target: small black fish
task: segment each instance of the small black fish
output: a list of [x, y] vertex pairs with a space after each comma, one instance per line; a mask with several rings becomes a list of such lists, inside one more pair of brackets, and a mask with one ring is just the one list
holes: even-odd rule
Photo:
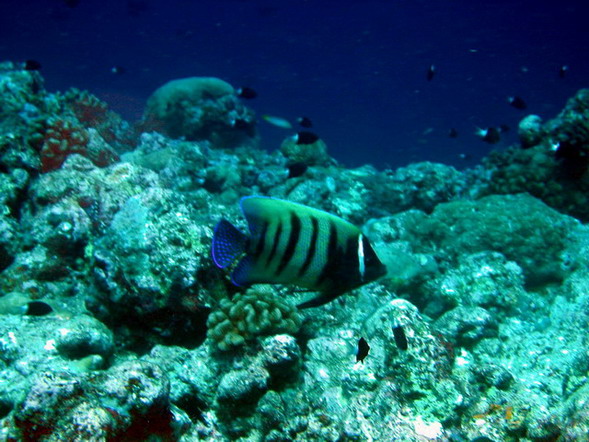
[[470, 155], [466, 153], [461, 153], [457, 156], [462, 160], [467, 161], [471, 159], [471, 155]]
[[288, 178], [294, 178], [302, 176], [308, 169], [308, 165], [306, 163], [302, 162], [294, 162], [296, 163], [292, 163], [287, 166], [289, 174], [288, 173]]
[[508, 97], [508, 103], [513, 107], [519, 110], [523, 110], [527, 108], [527, 104], [526, 103], [521, 97], [517, 96], [510, 96], [512, 97]]
[[68, 7], [70, 8], [74, 8], [78, 6], [80, 2], [80, 0], [64, 0], [64, 4]]
[[356, 358], [356, 362], [363, 362], [366, 357], [369, 353], [370, 347], [367, 342], [363, 337], [361, 337], [358, 342], [358, 346]]
[[253, 99], [257, 97], [258, 95], [256, 91], [252, 88], [248, 87], [241, 87], [236, 90], [237, 97], [238, 96], [245, 99]]
[[431, 65], [430, 65], [427, 71], [426, 76], [427, 81], [431, 81], [434, 77], [436, 73], [436, 68], [433, 64]]
[[406, 335], [402, 326], [396, 326], [394, 327], [393, 328], [393, 334], [396, 346], [400, 349], [403, 350], [407, 350], [408, 348], [408, 343]]
[[569, 69], [570, 68], [566, 65], [564, 65], [559, 68], [559, 77], [561, 78], [565, 78], [566, 75]]
[[247, 121], [243, 119], [239, 118], [238, 118], [231, 120], [231, 127], [235, 129], [242, 130], [246, 130], [251, 128], [251, 124]]
[[306, 128], [310, 128], [313, 126], [312, 121], [307, 117], [303, 116], [298, 118], [297, 117], [297, 121], [300, 126]]
[[566, 177], [573, 180], [577, 180], [583, 177], [589, 169], [589, 154], [582, 144], [573, 144], [567, 141], [562, 141], [555, 145], [555, 157], [560, 162], [561, 170]]
[[453, 138], [457, 138], [458, 136], [458, 131], [454, 128], [450, 128], [448, 132], [448, 137]]
[[295, 136], [295, 140], [297, 145], [303, 145], [312, 144], [319, 140], [319, 136], [312, 132], [306, 131], [299, 131]]
[[509, 126], [505, 124], [501, 124], [498, 128], [498, 129], [500, 132], [501, 133], [505, 133], [510, 131], [511, 130], [510, 126]]
[[114, 65], [116, 66], [111, 67], [111, 70], [110, 68], [111, 73], [117, 75], [121, 75], [125, 73], [126, 71], [127, 70], [123, 67]]
[[23, 68], [24, 70], [35, 71], [40, 70], [42, 66], [41, 63], [36, 60], [31, 59], [24, 61]]
[[53, 312], [53, 308], [48, 304], [42, 301], [30, 301], [27, 305], [27, 309], [26, 314], [32, 316], [44, 316], [52, 312]]
[[474, 133], [482, 140], [490, 144], [497, 144], [500, 140], [500, 131], [496, 128], [491, 127], [484, 129], [479, 129]]

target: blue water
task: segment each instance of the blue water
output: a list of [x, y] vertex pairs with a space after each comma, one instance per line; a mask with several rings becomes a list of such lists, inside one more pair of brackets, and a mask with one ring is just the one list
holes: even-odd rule
[[[260, 97], [246, 103], [260, 114], [268, 113], [293, 119], [303, 114], [315, 122], [315, 131], [326, 141], [331, 154], [347, 166], [366, 164], [395, 167], [418, 161], [438, 161], [462, 167], [472, 165], [493, 148], [474, 137], [474, 128], [507, 123], [512, 129], [496, 147], [502, 148], [516, 141], [515, 129], [520, 118], [530, 112], [552, 118], [579, 88], [589, 86], [589, 60], [587, 56], [589, 1], [483, 1], [461, 0], [340, 1], [82, 0], [73, 9], [60, 0], [2, 0], [0, 7], [0, 60], [40, 60], [49, 91], [64, 90], [73, 86], [91, 91], [132, 122], [140, 117], [146, 99], [152, 91], [169, 80], [189, 76], [217, 76], [237, 86], [247, 85], [256, 89]], [[260, 122], [263, 148], [275, 149], [287, 132]], [[528, 102], [527, 111], [511, 109], [506, 100], [509, 95], [519, 95]], [[433, 63], [438, 71], [432, 82], [426, 81], [426, 70]], [[570, 68], [565, 78], [559, 78], [558, 70], [565, 63]], [[447, 133], [451, 127], [458, 129], [458, 139], [448, 138]], [[110, 72], [115, 64], [126, 69], [120, 76]], [[467, 154], [471, 159], [461, 160], [459, 154]]]

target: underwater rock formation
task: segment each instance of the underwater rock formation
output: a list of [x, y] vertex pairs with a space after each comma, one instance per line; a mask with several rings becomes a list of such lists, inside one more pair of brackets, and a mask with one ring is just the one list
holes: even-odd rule
[[477, 190], [477, 196], [488, 194], [509, 194], [527, 192], [554, 208], [584, 221], [589, 220], [589, 207], [586, 203], [586, 196], [589, 190], [589, 89], [583, 89], [567, 102], [566, 106], [557, 117], [538, 127], [539, 121], [531, 116], [523, 119], [522, 148], [512, 147], [504, 151], [493, 152], [483, 161], [484, 169], [479, 172], [488, 177]]

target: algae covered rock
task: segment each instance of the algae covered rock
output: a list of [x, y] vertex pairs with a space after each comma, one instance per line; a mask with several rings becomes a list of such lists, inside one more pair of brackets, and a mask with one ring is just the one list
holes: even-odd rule
[[56, 345], [57, 349], [62, 356], [71, 359], [80, 359], [92, 355], [100, 355], [106, 358], [110, 357], [114, 350], [114, 338], [112, 332], [103, 324], [97, 320], [90, 317], [79, 316], [65, 322], [60, 330], [59, 336], [56, 340]]
[[164, 373], [156, 365], [135, 361], [130, 361], [121, 364], [102, 374], [94, 377], [80, 377], [61, 372], [48, 372], [40, 375], [14, 415], [13, 425], [10, 429], [12, 436], [28, 440], [113, 440], [121, 438], [128, 440], [141, 440], [147, 437], [157, 436], [169, 440], [174, 434], [172, 410], [169, 403], [169, 383]]
[[418, 209], [430, 213], [437, 204], [453, 200], [463, 192], [466, 184], [461, 172], [451, 166], [429, 162], [413, 163], [393, 171], [387, 171], [386, 175], [377, 179], [374, 188], [374, 194], [375, 203], [392, 214], [409, 209]]
[[269, 374], [263, 369], [259, 367], [252, 367], [254, 368], [232, 371], [226, 374], [222, 377], [217, 394], [217, 400], [221, 405], [230, 406], [241, 406], [254, 404], [263, 394], [267, 390]]
[[426, 313], [435, 317], [439, 313], [459, 305], [466, 306], [478, 306], [505, 313], [513, 313], [521, 300], [525, 299], [524, 278], [522, 269], [513, 261], [507, 261], [504, 256], [496, 252], [481, 252], [471, 255], [464, 255], [459, 258], [458, 266], [449, 270], [439, 277], [426, 282], [426, 290], [429, 302]]
[[144, 116], [144, 124], [148, 130], [158, 130], [173, 138], [183, 137], [189, 140], [210, 140], [215, 147], [234, 147], [243, 143], [252, 143], [255, 139], [256, 135], [254, 114], [239, 101], [232, 86], [222, 80], [212, 77], [191, 77], [170, 81], [156, 90], [148, 100]]
[[430, 217], [422, 223], [409, 227], [427, 249], [427, 243], [435, 243], [445, 256], [455, 262], [459, 256], [486, 251], [496, 251], [518, 264], [523, 270], [528, 284], [536, 284], [549, 280], [560, 280], [565, 276], [566, 271], [561, 254], [567, 246], [567, 239], [576, 229], [579, 224], [575, 219], [560, 214], [540, 201], [528, 195], [491, 196], [475, 201], [459, 201], [438, 205]]
[[542, 128], [542, 119], [537, 115], [529, 115], [520, 121], [518, 128], [518, 135], [523, 148], [528, 148], [536, 145], [540, 143], [542, 138], [545, 134]]
[[490, 313], [481, 307], [475, 307], [459, 306], [441, 316], [436, 322], [436, 328], [455, 345], [462, 347], [469, 347], [482, 339], [489, 337], [493, 337], [497, 335], [497, 325]]

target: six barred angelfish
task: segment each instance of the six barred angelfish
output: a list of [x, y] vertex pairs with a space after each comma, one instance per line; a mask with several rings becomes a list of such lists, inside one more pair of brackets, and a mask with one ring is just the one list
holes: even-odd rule
[[251, 196], [242, 198], [240, 204], [249, 226], [250, 233], [249, 237], [225, 220], [221, 220], [215, 228], [212, 246], [213, 260], [218, 267], [225, 268], [243, 255], [232, 274], [232, 282], [239, 286], [248, 286], [255, 283], [268, 283], [291, 284], [320, 292], [319, 296], [301, 304], [299, 308], [320, 306], [346, 292], [383, 276], [386, 270], [367, 239], [357, 227], [342, 219], [323, 211], [292, 202], [266, 197]]

